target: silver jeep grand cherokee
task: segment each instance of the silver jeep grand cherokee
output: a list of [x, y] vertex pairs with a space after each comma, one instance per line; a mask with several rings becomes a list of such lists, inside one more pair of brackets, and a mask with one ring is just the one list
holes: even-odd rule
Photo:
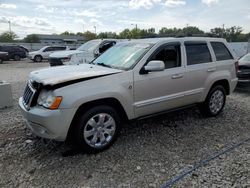
[[76, 143], [88, 152], [98, 152], [107, 148], [113, 143], [117, 136], [122, 123], [127, 120], [132, 120], [154, 115], [171, 110], [190, 106], [195, 104], [199, 105], [201, 112], [208, 116], [216, 116], [221, 112], [225, 104], [226, 96], [233, 92], [237, 83], [236, 71], [237, 67], [236, 58], [224, 39], [212, 38], [157, 38], [153, 39], [145, 39], [119, 43], [89, 64], [51, 68], [32, 72], [23, 95], [18, 101], [23, 115], [27, 120], [27, 124], [34, 133], [41, 137], [63, 141], [72, 137]]

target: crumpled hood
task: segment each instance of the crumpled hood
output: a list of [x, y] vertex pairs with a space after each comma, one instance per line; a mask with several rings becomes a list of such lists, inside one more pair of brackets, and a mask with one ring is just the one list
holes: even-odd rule
[[48, 57], [53, 58], [66, 58], [71, 55], [81, 53], [84, 51], [74, 50], [64, 50], [66, 51], [61, 51], [55, 52], [49, 55], [51, 56]]
[[41, 83], [45, 86], [46, 85], [54, 86], [54, 85], [66, 82], [75, 80], [82, 79], [111, 74], [122, 72], [122, 70], [114, 69], [101, 66], [97, 65], [87, 64], [80, 64], [82, 65], [63, 66], [48, 68], [35, 71], [31, 72], [29, 78], [30, 80], [35, 81], [39, 83]]

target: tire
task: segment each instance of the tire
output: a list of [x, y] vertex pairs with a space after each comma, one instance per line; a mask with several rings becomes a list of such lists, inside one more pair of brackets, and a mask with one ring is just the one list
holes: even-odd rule
[[214, 86], [209, 92], [206, 98], [205, 102], [202, 103], [199, 107], [200, 110], [202, 114], [208, 117], [214, 117], [220, 114], [222, 111], [225, 105], [226, 99], [226, 93], [225, 88], [221, 85], [216, 85], [218, 86]]
[[18, 55], [14, 55], [13, 59], [16, 61], [20, 61], [21, 59], [22, 58]]
[[[97, 153], [102, 151], [110, 147], [114, 142], [117, 138], [120, 130], [120, 118], [117, 112], [113, 108], [108, 106], [103, 105], [101, 106], [97, 106], [90, 109], [84, 113], [82, 113], [74, 126], [73, 137], [77, 145], [83, 150], [88, 153]], [[106, 123], [106, 129], [104, 123]], [[99, 118], [104, 118], [102, 119]]]
[[1, 60], [0, 58], [0, 64], [4, 63], [3, 62], [2, 58]]
[[43, 58], [41, 57], [43, 56], [37, 55], [34, 57], [34, 62], [41, 62]]

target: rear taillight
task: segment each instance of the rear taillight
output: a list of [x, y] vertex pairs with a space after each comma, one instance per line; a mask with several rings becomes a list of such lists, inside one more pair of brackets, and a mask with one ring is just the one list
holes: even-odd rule
[[238, 61], [236, 63], [235, 61], [235, 66], [236, 76], [237, 74], [239, 69], [239, 65]]

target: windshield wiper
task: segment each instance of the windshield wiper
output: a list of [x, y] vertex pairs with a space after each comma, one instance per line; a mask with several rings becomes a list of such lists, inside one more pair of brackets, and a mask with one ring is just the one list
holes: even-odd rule
[[105, 67], [112, 68], [112, 66], [102, 63], [96, 63], [96, 65], [104, 66]]

